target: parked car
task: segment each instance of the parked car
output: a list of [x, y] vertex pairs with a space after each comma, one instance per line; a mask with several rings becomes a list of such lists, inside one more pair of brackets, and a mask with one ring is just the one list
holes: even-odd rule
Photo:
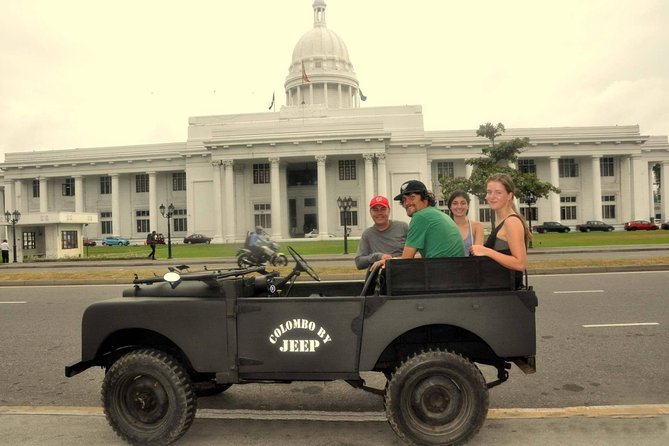
[[103, 246], [127, 246], [129, 245], [129, 241], [128, 239], [116, 236], [108, 236], [104, 238], [103, 237], [102, 242], [101, 242]]
[[665, 222], [661, 224], [661, 229], [668, 230], [669, 230], [669, 221]]
[[97, 242], [93, 240], [88, 238], [84, 238], [83, 241], [83, 245], [86, 246], [96, 246]]
[[200, 234], [192, 234], [184, 238], [184, 244], [208, 244], [212, 241], [212, 237], [210, 237]]
[[566, 233], [570, 232], [569, 226], [564, 225], [559, 222], [551, 221], [543, 222], [543, 224], [535, 226], [534, 228], [538, 233], [555, 232]]
[[624, 228], [626, 231], [645, 230], [656, 230], [660, 228], [657, 225], [647, 220], [634, 220], [625, 223]]
[[586, 223], [576, 226], [576, 230], [583, 232], [598, 231], [602, 231], [609, 232], [614, 230], [614, 227], [601, 221], [587, 221]]

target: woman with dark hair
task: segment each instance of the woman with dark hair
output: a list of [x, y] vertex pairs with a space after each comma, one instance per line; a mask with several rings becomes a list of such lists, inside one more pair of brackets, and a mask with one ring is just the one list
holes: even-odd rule
[[527, 267], [527, 241], [532, 238], [525, 220], [516, 208], [514, 200], [515, 194], [515, 185], [509, 176], [505, 174], [494, 174], [487, 179], [486, 186], [486, 199], [491, 209], [495, 211], [496, 225], [484, 245], [473, 245], [471, 249], [472, 255], [479, 256], [488, 256], [503, 266], [516, 271], [516, 286], [522, 286], [522, 273]]
[[469, 256], [471, 247], [475, 244], [479, 245], [483, 244], [483, 224], [477, 221], [473, 221], [468, 218], [470, 199], [469, 195], [465, 191], [457, 190], [450, 194], [447, 202], [448, 208], [453, 219], [457, 225], [464, 243], [465, 255]]

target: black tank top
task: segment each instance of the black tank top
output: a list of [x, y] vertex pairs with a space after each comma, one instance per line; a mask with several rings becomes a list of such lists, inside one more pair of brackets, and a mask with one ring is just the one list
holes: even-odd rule
[[[496, 251], [507, 255], [511, 255], [511, 251], [508, 244], [507, 240], [498, 239], [497, 236], [498, 233], [504, 225], [505, 220], [511, 217], [521, 218], [516, 214], [510, 214], [498, 225], [494, 229], [489, 235], [484, 245], [484, 246], [492, 249]], [[517, 289], [523, 287], [523, 276], [524, 272], [520, 271], [515, 271], [516, 287]], [[527, 245], [527, 240], [525, 240], [525, 241]]]

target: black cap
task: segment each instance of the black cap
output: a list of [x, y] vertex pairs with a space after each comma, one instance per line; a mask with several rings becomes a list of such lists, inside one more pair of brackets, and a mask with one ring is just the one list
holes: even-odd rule
[[409, 180], [401, 185], [400, 190], [400, 194], [394, 197], [394, 201], [401, 201], [402, 196], [406, 194], [413, 193], [417, 193], [426, 192], [427, 194], [427, 189], [424, 183], [418, 180]]

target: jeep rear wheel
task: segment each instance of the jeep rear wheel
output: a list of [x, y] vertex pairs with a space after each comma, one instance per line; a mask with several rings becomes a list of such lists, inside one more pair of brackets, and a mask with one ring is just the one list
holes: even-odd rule
[[171, 356], [158, 350], [143, 349], [127, 353], [112, 364], [106, 372], [102, 387], [102, 401], [106, 418], [116, 433], [126, 441], [132, 444], [169, 444], [180, 438], [188, 429], [192, 423], [196, 412], [196, 399], [189, 376], [183, 366]]
[[489, 397], [485, 381], [479, 369], [471, 362], [456, 353], [437, 350], [420, 353], [410, 358], [397, 368], [387, 386], [385, 397], [385, 405], [388, 422], [400, 438], [412, 445], [445, 445], [462, 444], [471, 438], [479, 431], [485, 420], [488, 411]]

